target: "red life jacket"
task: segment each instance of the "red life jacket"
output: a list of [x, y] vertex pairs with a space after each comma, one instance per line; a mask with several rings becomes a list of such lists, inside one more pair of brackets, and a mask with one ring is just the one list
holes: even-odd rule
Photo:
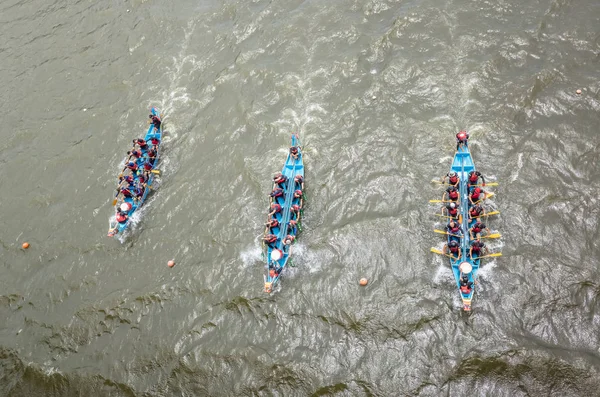
[[460, 226], [458, 225], [452, 228], [448, 227], [448, 231], [449, 229], [451, 233], [455, 234], [460, 231]]
[[268, 243], [272, 243], [276, 241], [277, 240], [277, 236], [270, 234], [265, 237], [265, 241]]
[[151, 170], [152, 170], [153, 166], [149, 162], [145, 162], [144, 165], [144, 169], [148, 171]]
[[456, 190], [454, 191], [450, 191], [449, 194], [449, 198], [453, 200], [457, 200], [459, 196], [459, 194]]
[[471, 291], [471, 289], [466, 285], [464, 285], [460, 287], [460, 289], [461, 293], [465, 294], [469, 294]]
[[449, 209], [448, 208], [448, 212], [452, 217], [453, 215], [453, 217], [457, 215], [458, 211], [458, 209], [457, 208], [451, 209], [453, 208]]
[[465, 142], [467, 139], [467, 133], [463, 131], [460, 131], [456, 136], [458, 141], [463, 142]]
[[453, 253], [457, 253], [459, 251], [460, 247], [461, 246], [451, 246], [449, 245], [448, 247], [451, 252]]
[[470, 214], [472, 217], [479, 216], [481, 212], [481, 211], [477, 209], [474, 207], [470, 209]]
[[471, 246], [473, 252], [479, 253], [481, 249], [482, 248], [478, 245], [476, 244]]
[[283, 190], [281, 189], [278, 189], [274, 190], [271, 194], [272, 197], [279, 197], [283, 196]]
[[282, 209], [280, 205], [278, 204], [274, 204], [272, 207], [273, 210], [277, 213], [281, 212], [281, 208]]
[[478, 193], [475, 191], [474, 190], [471, 194], [471, 199], [475, 201], [478, 201], [479, 198], [481, 194], [481, 193], [482, 192]]
[[274, 228], [278, 226], [279, 226], [279, 221], [278, 223], [277, 219], [272, 219], [269, 224], [270, 228]]
[[473, 173], [469, 175], [469, 181], [472, 183], [476, 183], [478, 179], [479, 178], [477, 174]]
[[452, 177], [451, 178], [450, 176], [449, 181], [451, 184], [456, 184], [458, 181], [458, 177], [456, 176]]
[[278, 178], [274, 180], [275, 183], [279, 185], [285, 182], [286, 182], [287, 178], [283, 175]]
[[140, 151], [136, 150], [135, 150], [131, 152], [131, 156], [132, 155], [137, 158], [140, 158], [142, 154]]
[[123, 188], [121, 191], [122, 194], [126, 197], [132, 197], [132, 192], [128, 189], [130, 188]]
[[152, 145], [156, 146], [159, 145], [160, 142], [159, 141], [157, 138], [152, 138], [151, 141]]
[[123, 223], [127, 221], [127, 215], [121, 213], [117, 213], [116, 219], [118, 223]]
[[474, 233], [478, 233], [482, 231], [483, 228], [482, 227], [483, 225], [481, 223], [477, 223], [473, 225], [472, 230]]

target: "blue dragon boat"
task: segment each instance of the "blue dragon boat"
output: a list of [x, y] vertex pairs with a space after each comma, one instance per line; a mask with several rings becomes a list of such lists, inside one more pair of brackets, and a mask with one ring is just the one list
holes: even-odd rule
[[[474, 252], [470, 255], [472, 239], [469, 230], [479, 218], [470, 218], [469, 211], [472, 205], [469, 199], [469, 195], [476, 186], [469, 186], [469, 173], [476, 170], [466, 139], [458, 147], [453, 159], [449, 174], [454, 171], [459, 178], [458, 187], [459, 196], [458, 207], [458, 216], [453, 220], [458, 223], [459, 231], [450, 235], [446, 229], [448, 247], [455, 240], [460, 246], [460, 256], [448, 255], [450, 264], [461, 298], [464, 311], [471, 311], [472, 302], [474, 294], [474, 287], [483, 257], [500, 256], [500, 253], [480, 256]], [[492, 196], [492, 192], [483, 192], [483, 196], [480, 201]], [[495, 238], [502, 237], [498, 234], [490, 234], [482, 238]], [[474, 236], [475, 240], [482, 236]]]
[[[108, 237], [113, 237], [123, 232], [130, 225], [132, 217], [137, 210], [143, 205], [155, 181], [156, 175], [160, 172], [155, 169], [160, 153], [160, 144], [162, 141], [162, 124], [158, 127], [152, 122], [143, 139], [146, 143], [145, 147], [140, 147], [141, 156], [137, 158], [135, 156], [125, 161], [126, 165], [120, 175], [120, 182], [126, 171], [130, 172], [129, 188], [139, 193], [129, 197], [122, 197], [119, 201], [120, 189], [117, 187], [117, 193], [113, 202], [113, 205], [117, 204], [115, 216], [109, 222], [109, 226]], [[137, 171], [128, 170], [127, 165], [129, 160], [137, 166]], [[160, 118], [159, 112], [156, 108], [152, 107], [150, 117], [156, 116]], [[154, 159], [148, 156], [151, 149], [154, 153]]]
[[[280, 175], [276, 175], [274, 190], [282, 189], [279, 196], [272, 197], [270, 210], [276, 207], [280, 211], [272, 211], [265, 232], [264, 244], [266, 248], [266, 274], [264, 278], [264, 289], [265, 293], [271, 293], [281, 277], [282, 273], [289, 261], [293, 244], [300, 228], [303, 200], [304, 174], [303, 156], [298, 135], [294, 134], [291, 139], [290, 151]], [[276, 178], [284, 181], [277, 184]], [[277, 225], [272, 228], [269, 223]], [[267, 241], [270, 235], [271, 241]]]

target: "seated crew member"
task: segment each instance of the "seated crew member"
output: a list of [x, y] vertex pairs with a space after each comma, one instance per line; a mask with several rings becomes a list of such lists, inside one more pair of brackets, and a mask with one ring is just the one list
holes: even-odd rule
[[472, 260], [473, 259], [473, 255], [474, 253], [478, 257], [485, 255], [486, 252], [487, 254], [487, 248], [486, 248], [484, 243], [479, 240], [472, 240], [469, 252], [469, 256]]
[[293, 235], [296, 235], [297, 233], [297, 221], [295, 220], [290, 220], [288, 223], [288, 232]]
[[284, 245], [291, 245], [295, 240], [295, 236], [288, 234], [283, 241]]
[[276, 188], [268, 195], [272, 198], [270, 199], [275, 199], [278, 197], [282, 197], [284, 194], [284, 192], [282, 188]]
[[471, 293], [473, 285], [473, 282], [470, 281], [467, 274], [462, 274], [460, 281], [460, 290], [462, 294], [467, 295]]
[[150, 141], [153, 146], [153, 150], [157, 150], [160, 143], [159, 139], [156, 138], [156, 137], [152, 137]]
[[122, 224], [128, 221], [128, 217], [127, 213], [121, 211], [120, 208], [117, 211], [116, 215], [116, 219], [118, 223]]
[[484, 229], [489, 235], [490, 231], [485, 224], [479, 221], [477, 221], [469, 230], [469, 232], [471, 240], [475, 239], [475, 237], [479, 237], [479, 236]]
[[299, 205], [301, 209], [303, 205], [303, 194], [301, 190], [295, 190], [294, 193], [293, 197], [296, 199], [297, 197], [299, 200]]
[[136, 144], [137, 145], [143, 150], [147, 149], [148, 146], [146, 141], [145, 140], [141, 138], [137, 138], [132, 141], [135, 149]]
[[453, 218], [458, 218], [459, 214], [459, 212], [457, 204], [453, 202], [446, 204], [445, 207], [443, 207], [448, 215], [449, 216]]
[[450, 255], [454, 258], [452, 259], [458, 260], [460, 259], [462, 254], [460, 244], [457, 240], [453, 240], [444, 246], [443, 253], [445, 254], [450, 251]]
[[294, 179], [295, 183], [298, 185], [299, 185], [300, 190], [304, 190], [303, 176], [301, 175], [296, 175]]
[[130, 161], [132, 157], [135, 157], [135, 159], [139, 159], [142, 155], [142, 152], [139, 150], [132, 150], [127, 152], [128, 157], [128, 161]]
[[449, 200], [453, 201], [457, 201], [459, 198], [459, 191], [453, 186], [449, 186], [444, 193], [442, 199], [442, 201], [446, 201], [446, 194], [448, 194], [448, 196]]
[[155, 149], [149, 149], [146, 156], [149, 162], [153, 165], [156, 159], [156, 157], [157, 153]]
[[149, 118], [151, 122], [157, 130], [160, 129], [161, 123], [161, 121], [159, 117], [155, 115], [151, 114], [150, 113]]
[[287, 180], [287, 177], [280, 172], [279, 172], [273, 177], [274, 187], [283, 187], [283, 186]]
[[466, 131], [462, 130], [458, 132], [460, 133], [456, 133], [457, 145], [456, 149], [458, 150], [460, 146], [467, 144], [469, 138], [469, 134]]
[[267, 228], [272, 230], [273, 229], [279, 226], [279, 221], [275, 218], [271, 218], [266, 224]]
[[272, 203], [270, 206], [271, 212], [267, 215], [270, 217], [282, 211], [282, 208], [280, 204], [276, 203]]
[[128, 164], [127, 162], [126, 168], [130, 170], [134, 174], [138, 171], [138, 167], [137, 163], [133, 162], [129, 162]]
[[447, 177], [448, 179], [448, 183], [453, 186], [457, 188], [460, 180], [457, 173], [453, 171], [451, 171], [445, 175], [442, 179], [443, 184], [445, 181]]
[[477, 187], [469, 194], [469, 200], [472, 206], [473, 205], [474, 205], [485, 199], [485, 193], [481, 188]]
[[481, 205], [477, 204], [476, 204], [469, 209], [469, 221], [470, 221], [474, 218], [479, 218], [485, 215], [485, 211], [483, 207]]
[[485, 180], [484, 176], [478, 171], [474, 170], [469, 172], [468, 177], [468, 183], [469, 187], [473, 185], [476, 185], [480, 177], [482, 180], [482, 186], [485, 186]]
[[299, 154], [298, 147], [294, 146], [290, 147], [290, 154], [293, 159], [297, 160]]
[[295, 204], [291, 206], [291, 210], [292, 218], [296, 220], [296, 221], [299, 219], [301, 207], [299, 205]]
[[267, 244], [272, 248], [274, 248], [277, 240], [277, 236], [273, 234], [267, 234], [263, 237], [263, 241]]
[[460, 225], [459, 223], [453, 220], [449, 220], [451, 221], [447, 224], [447, 232], [451, 234], [456, 236], [461, 234], [461, 230]]

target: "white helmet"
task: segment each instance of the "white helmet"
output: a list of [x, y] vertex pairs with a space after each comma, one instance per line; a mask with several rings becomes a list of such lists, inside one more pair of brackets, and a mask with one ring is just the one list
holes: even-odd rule
[[450, 208], [454, 209], [456, 206], [456, 204], [452, 202], [451, 204], [450, 202]]

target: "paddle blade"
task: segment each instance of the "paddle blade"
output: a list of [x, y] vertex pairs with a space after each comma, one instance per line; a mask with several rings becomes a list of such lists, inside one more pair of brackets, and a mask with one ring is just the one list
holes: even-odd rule
[[502, 253], [493, 253], [485, 256], [492, 257], [498, 257], [502, 256]]
[[486, 236], [481, 237], [483, 238], [500, 238], [501, 236], [502, 235], [498, 233], [494, 233]]
[[496, 194], [493, 192], [486, 192], [485, 198], [488, 199], [486, 198], [490, 198], [494, 196]]
[[115, 198], [112, 203], [112, 206], [115, 206], [117, 202], [117, 199]]
[[441, 254], [443, 255], [443, 252], [437, 249], [432, 247], [430, 250], [432, 253]]
[[433, 179], [432, 181], [431, 179], [431, 183], [444, 184], [444, 182], [437, 180]]
[[442, 200], [429, 200], [430, 203], [441, 203], [445, 201]]
[[443, 234], [447, 234], [447, 232], [441, 230], [435, 229], [434, 230], [435, 233]]
[[151, 170], [152, 173], [160, 175], [160, 170], [152, 169], [154, 170]]
[[486, 183], [486, 186], [498, 186], [498, 182], [489, 182], [491, 183]]
[[496, 215], [500, 213], [500, 211], [491, 211], [491, 212], [484, 214], [487, 216]]

